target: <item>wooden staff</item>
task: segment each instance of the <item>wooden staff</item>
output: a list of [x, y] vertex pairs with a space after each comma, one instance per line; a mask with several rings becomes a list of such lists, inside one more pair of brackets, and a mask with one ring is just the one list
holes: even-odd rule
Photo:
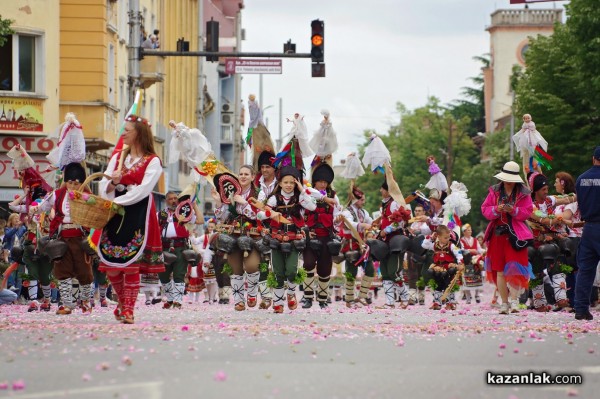
[[[256, 199], [252, 197], [251, 196], [248, 200], [249, 203], [256, 208], [262, 210], [262, 211], [266, 211], [267, 206]], [[278, 222], [284, 224], [290, 224], [293, 222], [291, 222], [281, 215], [278, 218]]]
[[352, 236], [359, 244], [362, 250], [363, 247], [364, 249], [365, 244], [364, 240], [362, 238], [359, 233], [352, 225], [347, 219], [344, 215], [340, 215], [340, 217], [344, 224], [350, 231]]
[[119, 162], [116, 170], [119, 171], [121, 171], [121, 169], [124, 163], [125, 158], [124, 153], [129, 147], [128, 145], [123, 145], [122, 149], [119, 156]]
[[444, 301], [451, 292], [454, 287], [462, 276], [463, 272], [463, 270], [458, 270], [455, 275], [454, 277], [444, 292], [441, 298], [441, 301]]

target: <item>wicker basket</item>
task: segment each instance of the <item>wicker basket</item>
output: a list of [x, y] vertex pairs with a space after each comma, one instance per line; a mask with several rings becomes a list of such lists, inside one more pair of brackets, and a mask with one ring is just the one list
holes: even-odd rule
[[123, 214], [123, 208], [119, 205], [115, 204], [111, 201], [83, 191], [93, 179], [100, 177], [106, 177], [111, 178], [101, 173], [94, 173], [87, 178], [82, 184], [79, 189], [68, 194], [70, 206], [70, 217], [73, 222], [87, 228], [102, 229], [115, 214]]

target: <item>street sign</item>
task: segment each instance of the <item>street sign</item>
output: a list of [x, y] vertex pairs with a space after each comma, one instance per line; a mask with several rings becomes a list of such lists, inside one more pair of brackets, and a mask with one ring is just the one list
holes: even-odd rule
[[247, 59], [227, 58], [225, 62], [225, 74], [282, 74], [282, 59]]
[[[553, 2], [557, 0], [554, 0], [510, 0], [510, 4], [525, 4], [530, 3], [547, 2]], [[565, 1], [563, 0], [558, 0], [559, 1]]]

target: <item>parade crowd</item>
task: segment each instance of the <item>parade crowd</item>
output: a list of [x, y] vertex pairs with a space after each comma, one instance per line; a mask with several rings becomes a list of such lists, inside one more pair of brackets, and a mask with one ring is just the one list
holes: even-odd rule
[[[141, 115], [127, 115], [119, 142], [103, 174], [86, 176], [83, 128], [71, 113], [58, 130], [58, 147], [47, 156], [60, 177], [55, 187], [45, 180], [23, 148], [17, 145], [9, 153], [24, 192], [8, 205], [12, 213], [2, 223], [2, 261], [9, 265], [1, 281], [0, 304], [26, 306], [29, 312], [52, 311], [63, 317], [75, 313], [90, 314], [95, 306], [114, 306], [114, 319], [125, 324], [136, 323], [135, 312], [141, 306], [161, 306], [166, 311], [184, 311], [189, 304], [224, 305], [241, 312], [250, 308], [277, 313], [316, 306], [324, 310], [337, 301], [349, 308], [410, 309], [418, 306], [455, 311], [462, 301], [481, 303], [485, 283], [493, 284], [492, 304], [503, 315], [525, 311], [573, 313], [576, 320], [591, 320], [598, 301], [600, 246], [600, 145], [593, 151], [591, 168], [576, 179], [565, 171], [543, 172], [548, 146], [528, 114], [514, 141], [524, 163], [505, 162], [482, 204], [471, 204], [467, 187], [458, 181], [448, 182], [432, 155], [425, 160], [431, 179], [405, 197], [393, 177], [391, 155], [380, 138], [373, 134], [361, 160], [355, 152], [347, 155], [340, 177], [349, 180], [348, 200], [342, 204], [335, 190], [332, 157], [339, 145], [328, 111], [322, 111], [323, 119], [311, 139], [302, 115], [295, 114], [289, 121], [292, 127], [282, 148], [276, 151], [253, 95], [249, 97], [250, 125], [246, 139], [253, 161], [233, 172], [215, 157], [203, 133], [173, 121], [168, 163], [184, 160], [193, 170], [194, 182], [179, 192], [165, 192], [166, 207], [158, 212], [153, 192], [163, 172], [163, 162], [156, 153], [151, 126]], [[365, 208], [366, 193], [355, 182], [364, 173], [379, 173], [381, 207], [371, 215]], [[480, 211], [489, 222], [485, 231], [475, 235], [471, 226], [462, 221], [468, 213]], [[204, 185], [210, 186], [215, 214], [206, 220], [199, 207]], [[100, 177], [96, 195], [90, 191], [90, 181]], [[141, 292], [145, 297], [144, 304], [136, 303]], [[311, 165], [302, 160], [312, 156]]]

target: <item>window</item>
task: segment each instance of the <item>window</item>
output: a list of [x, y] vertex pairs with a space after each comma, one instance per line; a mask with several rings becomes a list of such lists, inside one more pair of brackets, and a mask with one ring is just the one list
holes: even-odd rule
[[39, 56], [41, 36], [19, 34], [12, 35], [4, 46], [0, 48], [0, 91], [27, 92], [36, 92], [39, 85], [39, 77], [35, 75], [41, 72], [41, 68], [36, 68], [36, 63], [39, 63]]

